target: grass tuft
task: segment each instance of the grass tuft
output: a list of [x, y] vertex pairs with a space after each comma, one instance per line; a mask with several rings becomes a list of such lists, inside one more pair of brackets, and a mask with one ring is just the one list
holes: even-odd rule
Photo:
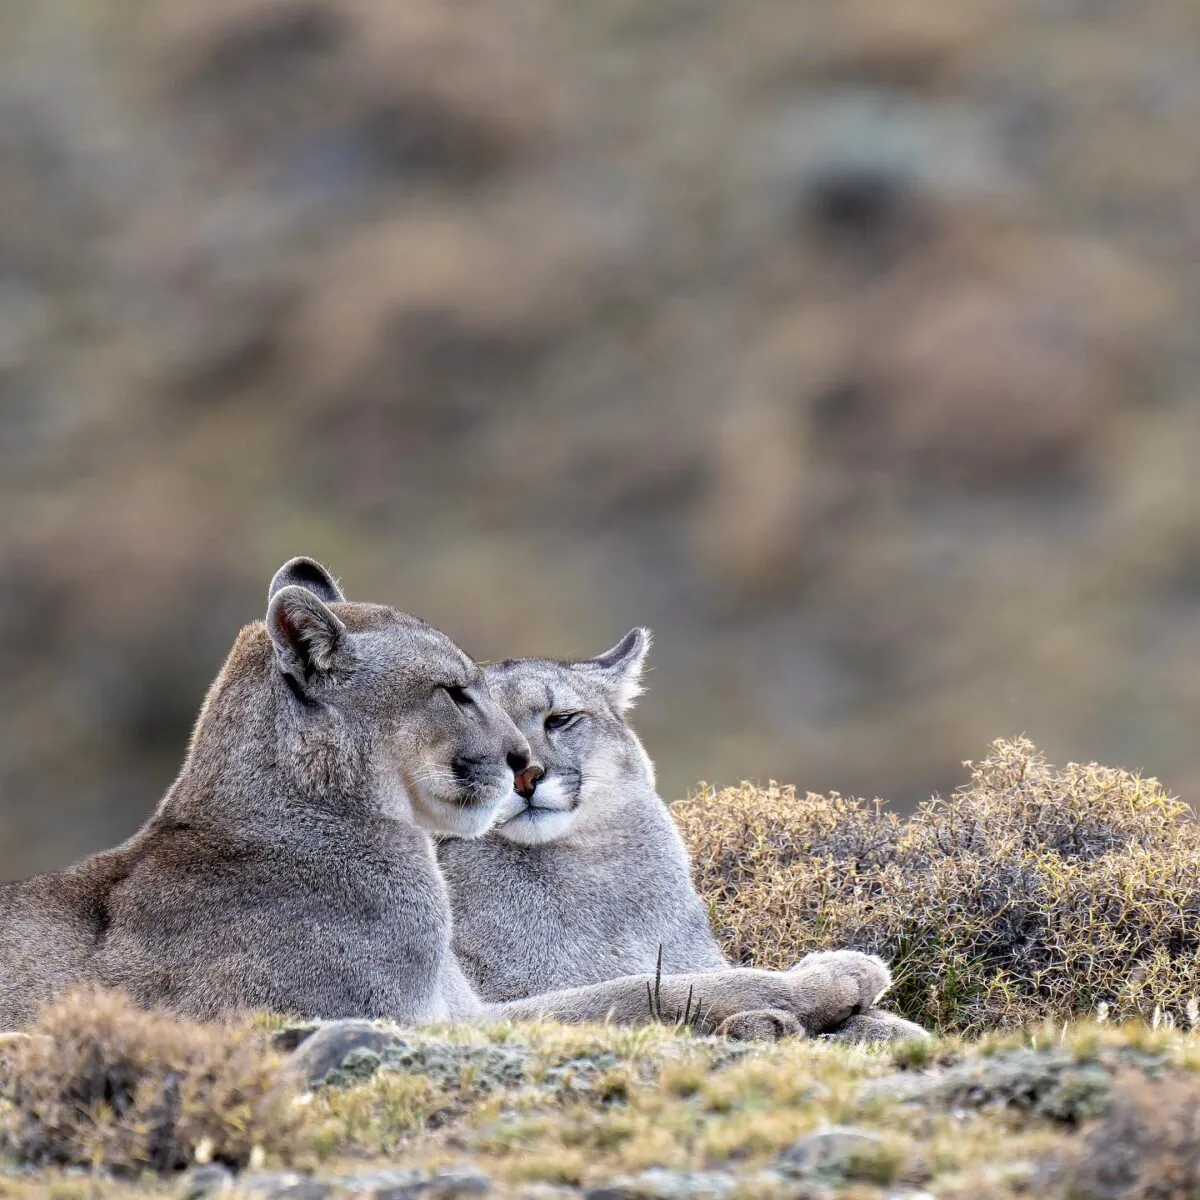
[[270, 1155], [288, 1161], [301, 1142], [294, 1083], [281, 1058], [263, 1044], [262, 1034], [248, 1027], [198, 1025], [161, 1013], [142, 1011], [117, 992], [86, 992], [65, 997], [47, 1008], [27, 1035], [8, 1039], [0, 1052], [0, 1148], [14, 1160], [34, 1165], [104, 1166], [108, 1171], [131, 1176], [148, 1169], [167, 1173], [197, 1162], [218, 1162], [237, 1169]]

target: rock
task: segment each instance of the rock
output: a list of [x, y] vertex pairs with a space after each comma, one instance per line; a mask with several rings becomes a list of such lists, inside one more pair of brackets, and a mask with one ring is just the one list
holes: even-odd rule
[[825, 229], [861, 236], [895, 225], [913, 205], [929, 198], [959, 198], [993, 194], [1009, 177], [992, 129], [971, 107], [910, 99], [884, 89], [846, 89], [785, 110], [769, 144], [768, 173], [804, 214]]
[[317, 1021], [291, 1023], [274, 1032], [271, 1037], [271, 1045], [277, 1050], [284, 1053], [290, 1053], [296, 1050], [322, 1027], [322, 1023]]
[[833, 1126], [802, 1137], [780, 1155], [777, 1165], [778, 1169], [789, 1175], [828, 1175], [839, 1176], [847, 1173], [847, 1168], [854, 1159], [874, 1153], [883, 1144], [883, 1139], [877, 1134], [847, 1126]]
[[451, 1200], [458, 1197], [487, 1195], [491, 1189], [490, 1180], [485, 1176], [469, 1168], [462, 1168], [434, 1174], [429, 1180], [427, 1191], [421, 1194], [433, 1200]]
[[635, 1175], [624, 1176], [586, 1190], [583, 1200], [726, 1200], [734, 1191], [737, 1185], [736, 1177], [726, 1172], [687, 1172], [662, 1169], [651, 1169]]
[[312, 1088], [323, 1083], [331, 1073], [341, 1070], [352, 1052], [360, 1052], [350, 1068], [359, 1078], [370, 1077], [362, 1072], [367, 1061], [361, 1051], [375, 1056], [375, 1070], [380, 1062], [380, 1053], [391, 1043], [400, 1040], [398, 1036], [369, 1021], [343, 1020], [324, 1024], [302, 1042], [293, 1060]]
[[381, 1068], [425, 1076], [446, 1089], [458, 1088], [467, 1067], [477, 1087], [516, 1086], [524, 1082], [530, 1054], [527, 1048], [511, 1045], [471, 1045], [407, 1038], [394, 1028], [357, 1019], [325, 1023], [301, 1041], [294, 1060], [310, 1085], [346, 1086], [369, 1078]]
[[234, 1194], [251, 1200], [324, 1200], [336, 1194], [335, 1185], [296, 1173], [286, 1172], [273, 1174], [264, 1174], [244, 1177], [238, 1181]]
[[232, 1188], [234, 1180], [232, 1173], [226, 1168], [218, 1164], [205, 1164], [193, 1168], [184, 1174], [180, 1183], [180, 1191], [185, 1200], [203, 1200], [203, 1198], [222, 1194]]
[[431, 1175], [417, 1170], [376, 1172], [346, 1177], [338, 1181], [338, 1188], [352, 1194], [359, 1200], [437, 1200], [455, 1200], [459, 1198], [487, 1195], [491, 1190], [490, 1179], [468, 1167], [464, 1167], [435, 1173]]

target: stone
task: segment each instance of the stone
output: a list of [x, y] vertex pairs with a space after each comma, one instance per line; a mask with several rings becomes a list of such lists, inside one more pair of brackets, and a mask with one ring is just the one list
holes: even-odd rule
[[284, 1053], [291, 1053], [298, 1049], [301, 1044], [307, 1040], [322, 1027], [322, 1023], [318, 1021], [307, 1021], [289, 1024], [275, 1031], [271, 1037], [271, 1043], [274, 1049]]
[[207, 1197], [220, 1195], [231, 1189], [234, 1181], [233, 1174], [226, 1168], [218, 1164], [211, 1163], [194, 1167], [184, 1174], [180, 1183], [180, 1191], [185, 1200], [202, 1200]]
[[802, 1137], [779, 1156], [777, 1168], [790, 1175], [843, 1175], [848, 1164], [853, 1158], [872, 1153], [881, 1145], [883, 1140], [879, 1135], [847, 1126], [833, 1126]]
[[[1072, 1125], [1107, 1111], [1113, 1068], [1099, 1062], [1078, 1062], [1064, 1050], [1041, 1051], [1030, 1048], [1016, 1048], [955, 1065], [936, 1075], [903, 1074], [867, 1082], [862, 1091], [864, 1099], [883, 1099], [942, 1107], [954, 1112], [1002, 1108], [1034, 1113], [1039, 1117]], [[1151, 1070], [1161, 1064], [1154, 1056], [1148, 1056], [1143, 1065]]]
[[[376, 1056], [375, 1069], [379, 1064], [379, 1054], [391, 1043], [399, 1040], [397, 1035], [369, 1021], [355, 1020], [340, 1020], [324, 1024], [303, 1040], [295, 1054], [293, 1061], [311, 1087], [321, 1085], [332, 1072], [341, 1070], [352, 1052], [367, 1052]], [[365, 1057], [360, 1053], [350, 1066], [361, 1075]]]
[[406, 1037], [396, 1028], [363, 1020], [344, 1020], [325, 1023], [301, 1041], [293, 1061], [311, 1086], [346, 1086], [365, 1081], [381, 1068], [425, 1076], [442, 1088], [457, 1089], [467, 1068], [476, 1086], [483, 1088], [517, 1086], [525, 1082], [526, 1068], [531, 1056], [529, 1049], [513, 1045], [470, 1045]]
[[491, 1191], [490, 1179], [467, 1166], [429, 1174], [416, 1170], [373, 1172], [348, 1176], [337, 1181], [339, 1190], [351, 1194], [358, 1200], [458, 1200], [464, 1197], [485, 1196]]
[[584, 1192], [584, 1200], [726, 1200], [735, 1190], [738, 1182], [733, 1175], [725, 1172], [691, 1172], [662, 1169], [651, 1169], [635, 1175], [618, 1177], [610, 1182], [591, 1187]]
[[238, 1181], [234, 1194], [251, 1200], [324, 1200], [336, 1194], [335, 1185], [294, 1172], [285, 1172], [274, 1174], [263, 1174], [244, 1177]]

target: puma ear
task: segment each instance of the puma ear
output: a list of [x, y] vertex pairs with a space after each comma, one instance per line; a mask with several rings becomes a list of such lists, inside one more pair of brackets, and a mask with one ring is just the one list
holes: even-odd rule
[[640, 681], [644, 665], [652, 640], [650, 630], [638, 627], [631, 630], [618, 644], [602, 654], [578, 665], [589, 672], [597, 675], [615, 709], [622, 714], [628, 710], [644, 690]]
[[276, 657], [280, 670], [303, 687], [316, 675], [325, 674], [332, 670], [337, 650], [345, 632], [345, 625], [313, 592], [298, 584], [281, 587], [271, 598], [266, 615], [266, 625], [275, 648]]
[[325, 567], [313, 559], [301, 556], [289, 560], [276, 573], [268, 588], [268, 602], [284, 587], [297, 586], [307, 589], [325, 603], [343, 602], [345, 598], [336, 581]]

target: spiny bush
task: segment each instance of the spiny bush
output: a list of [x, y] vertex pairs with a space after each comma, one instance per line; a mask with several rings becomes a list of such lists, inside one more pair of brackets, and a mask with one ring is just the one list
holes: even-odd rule
[[168, 1171], [208, 1159], [238, 1168], [248, 1163], [256, 1147], [288, 1160], [299, 1145], [301, 1128], [293, 1101], [297, 1089], [280, 1056], [265, 1046], [262, 1034], [247, 1027], [204, 1026], [135, 1007], [119, 993], [96, 991], [67, 996], [47, 1008], [26, 1036], [14, 1036], [0, 1048], [0, 1151], [34, 1165], [103, 1165], [113, 1171], [133, 1174], [145, 1169]]
[[694, 858], [697, 887], [707, 901], [724, 948], [735, 961], [786, 968], [810, 950], [853, 946], [889, 959], [898, 978], [892, 1002], [907, 1016], [932, 1026], [965, 1032], [1070, 1017], [1106, 1006], [1114, 1016], [1159, 1015], [1194, 1023], [1200, 986], [1200, 827], [1184, 804], [1166, 795], [1156, 780], [1091, 764], [1052, 768], [1027, 740], [995, 742], [987, 759], [970, 767], [970, 782], [947, 799], [936, 798], [903, 821], [877, 801], [807, 794], [777, 785], [699, 791], [674, 810]]

